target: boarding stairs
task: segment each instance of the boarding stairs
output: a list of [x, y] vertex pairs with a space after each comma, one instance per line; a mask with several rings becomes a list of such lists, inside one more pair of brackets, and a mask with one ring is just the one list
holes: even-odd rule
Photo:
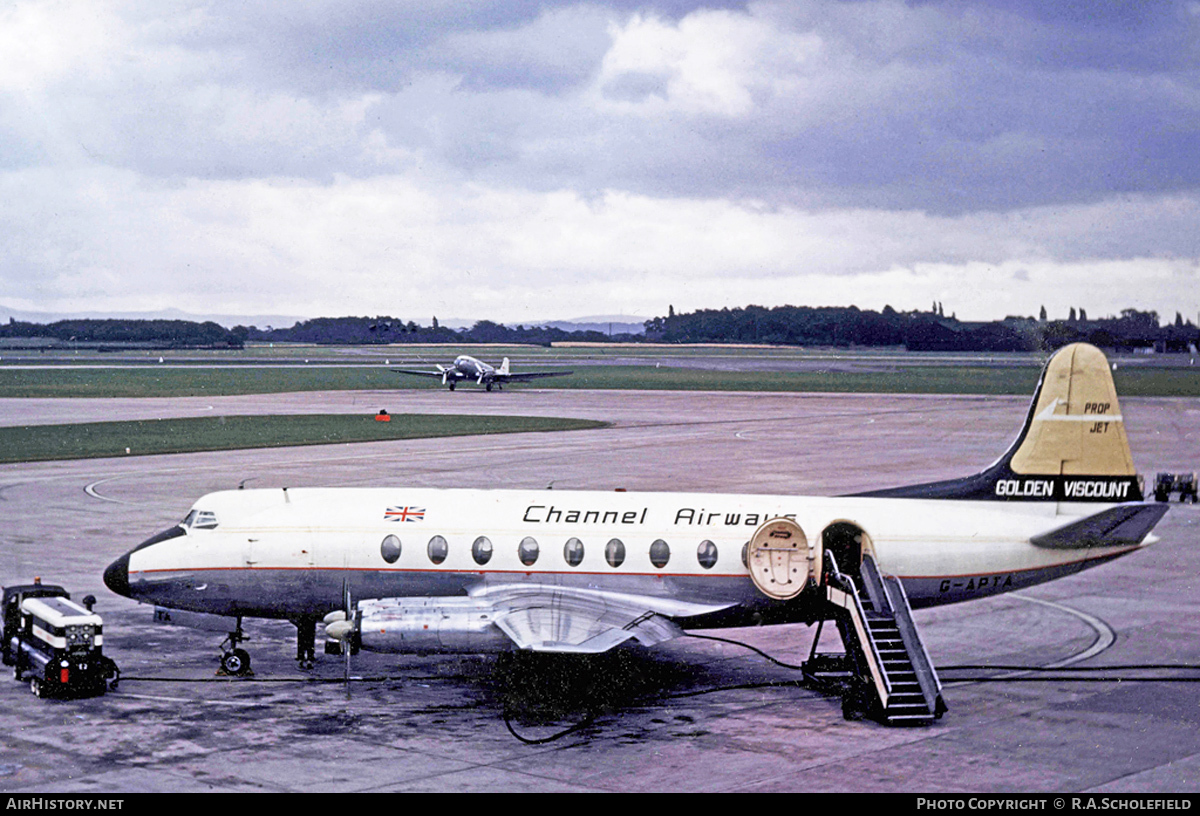
[[849, 718], [866, 715], [888, 725], [929, 725], [946, 711], [940, 683], [911, 616], [911, 609], [899, 579], [894, 576], [883, 575], [869, 554], [863, 556], [860, 577], [863, 585], [861, 591], [852, 577], [839, 572], [833, 555], [826, 553], [825, 586], [829, 617], [836, 622], [845, 652], [819, 652], [820, 625], [809, 660], [804, 665], [805, 674], [815, 684], [835, 688], [843, 694], [843, 712]]

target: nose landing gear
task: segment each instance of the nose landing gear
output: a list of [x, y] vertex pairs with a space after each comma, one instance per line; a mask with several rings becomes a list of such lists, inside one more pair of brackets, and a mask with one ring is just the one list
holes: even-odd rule
[[229, 633], [221, 645], [222, 651], [219, 668], [217, 674], [221, 675], [243, 677], [253, 675], [249, 653], [238, 645], [250, 639], [242, 628], [242, 619], [239, 615], [236, 620], [236, 626], [234, 631]]

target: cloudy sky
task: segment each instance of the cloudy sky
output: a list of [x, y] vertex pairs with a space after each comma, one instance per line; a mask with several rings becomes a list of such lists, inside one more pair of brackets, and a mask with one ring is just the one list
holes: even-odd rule
[[52, 313], [184, 310], [195, 314], [392, 315], [427, 325], [432, 316], [522, 322], [617, 314], [640, 316], [749, 304], [927, 308], [936, 300], [965, 320], [1083, 308], [1094, 318], [1130, 307], [1196, 320], [1200, 309], [1200, 0], [1003, 0], [711, 2], [524, 2], [409, 0], [242, 3], [194, 0], [2, 0], [0, 14], [0, 304], [12, 310]]

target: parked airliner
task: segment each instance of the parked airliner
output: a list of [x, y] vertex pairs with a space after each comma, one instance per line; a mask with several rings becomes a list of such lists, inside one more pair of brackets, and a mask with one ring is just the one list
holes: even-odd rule
[[437, 364], [437, 371], [402, 369], [391, 369], [397, 373], [416, 376], [437, 377], [452, 391], [459, 381], [469, 381], [485, 387], [490, 392], [494, 386], [498, 389], [511, 382], [523, 382], [540, 378], [570, 375], [573, 371], [524, 372], [515, 374], [510, 371], [510, 361], [506, 356], [498, 368], [490, 365], [468, 355], [459, 355], [451, 365]]
[[[242, 616], [289, 619], [298, 627], [298, 657], [311, 659], [316, 622], [325, 619], [330, 639], [377, 651], [476, 651], [603, 652], [631, 639], [650, 646], [695, 629], [770, 623], [837, 621], [843, 640], [854, 641], [883, 707], [901, 696], [874, 628], [881, 615], [900, 629], [908, 659], [933, 673], [907, 609], [983, 598], [1067, 576], [1145, 547], [1167, 505], [1143, 501], [1107, 360], [1098, 349], [1079, 343], [1056, 352], [1044, 369], [1024, 424], [1007, 453], [971, 477], [832, 498], [781, 495], [436, 489], [406, 487], [234, 490], [202, 496], [179, 524], [149, 539], [108, 566], [103, 579], [114, 592], [164, 608], [238, 618], [232, 647], [237, 647]], [[925, 679], [928, 716], [943, 710], [936, 677]], [[232, 672], [249, 661], [243, 650], [226, 651]]]

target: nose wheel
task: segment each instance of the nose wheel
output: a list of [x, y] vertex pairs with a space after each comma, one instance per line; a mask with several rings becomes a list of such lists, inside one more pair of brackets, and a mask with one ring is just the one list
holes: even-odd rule
[[222, 673], [232, 676], [246, 676], [252, 674], [250, 667], [250, 655], [244, 650], [239, 648], [226, 651], [222, 654], [220, 661]]
[[242, 618], [238, 616], [235, 630], [227, 635], [226, 639], [222, 643], [222, 652], [218, 674], [237, 677], [252, 676], [250, 653], [240, 647], [241, 643], [250, 640], [242, 628]]

